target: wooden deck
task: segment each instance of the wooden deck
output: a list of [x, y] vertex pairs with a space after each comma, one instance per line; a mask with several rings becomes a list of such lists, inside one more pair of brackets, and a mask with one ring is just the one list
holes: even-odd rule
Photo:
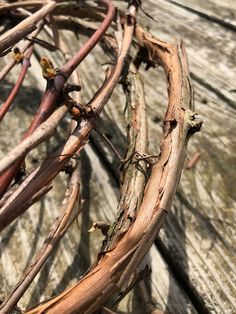
[[[203, 313], [232, 314], [236, 312], [236, 165], [236, 2], [232, 0], [188, 0], [145, 0], [143, 5], [144, 9], [158, 21], [156, 23], [140, 12], [139, 23], [149, 27], [151, 32], [160, 39], [172, 41], [177, 37], [182, 37], [187, 50], [191, 74], [195, 90], [195, 110], [203, 117], [204, 123], [202, 131], [194, 136], [189, 145], [188, 158], [191, 159], [196, 153], [200, 153], [200, 160], [191, 170], [184, 169], [173, 208], [156, 242], [147, 258], [152, 266], [152, 284], [150, 292], [158, 307], [167, 313], [182, 314], [189, 313]], [[82, 176], [83, 188], [83, 197], [86, 201], [79, 223], [79, 230], [75, 223], [70, 229], [18, 305], [25, 308], [53, 295], [72, 285], [88, 267], [94, 259], [102, 241], [100, 233], [87, 233], [93, 222], [100, 220], [113, 221], [118, 198], [117, 161], [107, 153], [105, 145], [94, 134], [82, 155], [84, 164]], [[29, 210], [2, 233], [0, 245], [0, 299], [10, 292], [42, 243], [52, 221], [58, 214], [65, 187], [65, 175], [62, 174], [54, 183], [54, 187], [47, 197]], [[34, 82], [36, 88], [32, 90], [29, 80], [24, 83], [22, 91], [16, 100], [14, 109], [9, 113], [0, 125], [0, 157], [20, 140], [21, 135], [30, 121], [44, 86], [43, 80]], [[145, 86], [150, 139], [149, 153], [157, 152], [162, 129], [162, 122], [167, 102], [166, 83], [161, 69], [152, 69], [147, 72], [141, 71]], [[125, 103], [121, 88], [117, 87], [102, 116], [98, 126], [111, 135], [111, 140], [122, 153], [125, 146], [125, 122], [123, 118], [123, 111]], [[100, 64], [108, 60], [100, 48], [96, 47], [94, 51], [80, 67], [85, 101], [90, 98], [104, 79], [96, 74], [101, 72]], [[136, 290], [129, 294], [121, 304], [118, 313], [146, 313]], [[49, 141], [30, 154], [27, 161], [30, 168], [33, 160], [36, 165], [55, 142]], [[5, 80], [5, 88], [1, 90], [0, 101], [4, 100], [15, 78], [13, 73]], [[34, 56], [30, 71], [34, 81], [40, 71]], [[69, 46], [77, 40], [71, 33], [65, 31], [64, 39]], [[66, 131], [61, 126], [57, 133], [56, 139], [59, 143]], [[84, 255], [88, 246], [91, 254]], [[115, 127], [114, 121], [119, 121], [119, 127]], [[119, 7], [122, 1], [114, 1]]]

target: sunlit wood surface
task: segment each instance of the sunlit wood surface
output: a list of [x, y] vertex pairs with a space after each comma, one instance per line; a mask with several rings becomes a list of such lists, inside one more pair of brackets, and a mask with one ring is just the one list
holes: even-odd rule
[[[173, 207], [156, 243], [147, 258], [152, 267], [152, 283], [150, 291], [159, 308], [169, 313], [219, 313], [232, 314], [236, 312], [236, 216], [235, 212], [236, 196], [235, 190], [236, 174], [236, 132], [235, 128], [236, 116], [236, 3], [232, 0], [223, 1], [215, 0], [174, 0], [145, 0], [142, 7], [158, 21], [156, 23], [141, 12], [137, 22], [149, 27], [151, 32], [160, 39], [172, 41], [182, 37], [188, 54], [190, 70], [195, 90], [195, 111], [202, 115], [204, 124], [201, 131], [191, 139], [188, 151], [188, 160], [198, 153], [201, 159], [190, 169], [184, 169]], [[97, 134], [93, 133], [90, 141], [81, 155], [83, 167], [82, 174], [84, 207], [77, 226], [76, 222], [69, 230], [21, 300], [19, 306], [23, 309], [58, 293], [76, 282], [94, 260], [101, 244], [102, 238], [99, 232], [87, 233], [92, 223], [100, 220], [112, 222], [115, 216], [115, 211], [119, 196], [118, 191], [118, 161], [110, 154]], [[40, 247], [54, 219], [58, 216], [66, 185], [66, 176], [63, 172], [55, 181], [53, 188], [46, 197], [32, 207], [1, 234], [0, 251], [0, 296], [2, 300], [11, 290]], [[44, 79], [38, 80], [41, 70], [34, 55], [29, 74], [14, 103], [14, 107], [6, 116], [0, 125], [0, 158], [20, 141], [21, 136], [29, 124], [36, 109], [45, 86]], [[142, 67], [141, 73], [145, 87], [150, 139], [149, 150], [150, 154], [157, 153], [162, 130], [162, 122], [167, 102], [166, 82], [162, 69], [151, 69], [146, 73]], [[123, 155], [125, 147], [125, 120], [123, 116], [125, 100], [121, 86], [118, 86], [97, 124], [98, 128], [110, 135], [111, 141]], [[82, 80], [82, 87], [84, 102], [88, 101], [100, 85], [104, 77], [104, 68], [100, 66], [111, 59], [97, 46], [79, 68]], [[68, 123], [64, 121], [53, 139], [49, 140], [31, 153], [27, 159], [27, 168], [30, 170], [41, 162], [46, 153], [62, 142], [67, 130]], [[129, 294], [119, 307], [118, 313], [146, 313], [136, 290]], [[19, 72], [18, 66], [6, 78], [1, 86], [0, 101], [5, 100]], [[64, 42], [75, 51], [86, 38], [79, 34], [79, 40], [70, 31], [63, 31]], [[62, 61], [61, 56], [57, 53], [53, 53], [60, 67]], [[37, 47], [37, 54], [48, 54]], [[8, 60], [8, 56], [1, 60], [1, 66]], [[120, 7], [122, 1], [114, 1]]]

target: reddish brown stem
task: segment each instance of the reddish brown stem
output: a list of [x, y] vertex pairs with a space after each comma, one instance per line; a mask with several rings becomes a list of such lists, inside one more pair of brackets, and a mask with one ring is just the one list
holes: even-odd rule
[[1, 107], [0, 110], [0, 123], [9, 109], [23, 82], [26, 75], [28, 69], [30, 65], [30, 58], [33, 52], [33, 46], [31, 46], [27, 51], [27, 52], [22, 63], [22, 68], [17, 81], [11, 92], [6, 101]]
[[[10, 107], [14, 99], [22, 84], [28, 69], [30, 65], [30, 58], [33, 52], [33, 44], [28, 50], [24, 59], [23, 62], [21, 71], [17, 81], [9, 96], [7, 100], [0, 109], [0, 121], [2, 120]], [[1, 198], [9, 186], [13, 178], [19, 170], [21, 166], [21, 164], [24, 159], [18, 161], [8, 170], [1, 176], [0, 177], [0, 196]]]
[[[23, 139], [31, 135], [34, 130], [51, 115], [60, 96], [65, 83], [67, 80], [68, 76], [70, 76], [75, 69], [82, 61], [94, 47], [106, 31], [111, 23], [114, 17], [115, 13], [115, 8], [111, 1], [112, 0], [101, 0], [101, 3], [105, 4], [108, 8], [108, 12], [102, 24], [81, 49], [77, 52], [75, 56], [70, 59], [60, 70], [58, 75], [56, 75], [54, 82], [48, 82], [46, 90], [39, 108], [28, 130], [24, 135]], [[22, 163], [26, 155], [21, 160], [7, 170], [4, 174], [0, 176], [0, 197], [4, 194], [12, 180], [17, 173], [20, 169]]]
[[65, 75], [69, 76], [86, 56], [87, 56], [89, 52], [93, 49], [100, 39], [104, 34], [110, 25], [114, 17], [115, 13], [115, 8], [111, 1], [112, 0], [101, 0], [100, 2], [108, 6], [108, 12], [106, 17], [100, 27], [92, 36], [88, 42], [79, 50], [77, 54], [68, 61], [61, 69], [61, 70]]
[[64, 86], [64, 85], [68, 78], [76, 68], [83, 60], [95, 46], [106, 31], [110, 25], [114, 17], [115, 13], [115, 9], [111, 1], [112, 0], [102, 0], [100, 1], [108, 6], [108, 12], [105, 19], [101, 25], [97, 30], [85, 44], [65, 65], [60, 68], [59, 73], [55, 78], [54, 84], [47, 84], [47, 88], [40, 106], [34, 118], [30, 127], [24, 136], [25, 139], [28, 136], [44, 121], [45, 121], [52, 112]]
[[0, 176], [0, 198], [2, 197], [7, 190], [12, 180], [16, 174], [17, 173], [18, 173], [21, 167], [21, 165], [24, 160], [25, 159], [20, 159], [22, 160], [19, 160], [13, 165], [5, 172]]
[[95, 116], [87, 117], [83, 117], [80, 124], [76, 128], [65, 144], [55, 151], [51, 157], [44, 161], [41, 167], [32, 172], [18, 188], [9, 198], [1, 209], [0, 216], [0, 231], [4, 229], [9, 224], [26, 210], [23, 206], [23, 204], [43, 187], [52, 181], [59, 172], [66, 164], [76, 151], [81, 150], [85, 144], [94, 126], [96, 116], [100, 113], [106, 103], [109, 99], [114, 88], [118, 81], [124, 66], [124, 62], [130, 47], [132, 41], [133, 29], [133, 25], [128, 25], [125, 27], [123, 48], [121, 51], [116, 65], [104, 84], [91, 100], [90, 105], [96, 113]]
[[186, 169], [190, 170], [191, 169], [196, 165], [199, 160], [200, 160], [201, 156], [199, 152], [196, 152], [193, 156], [188, 162], [186, 166]]

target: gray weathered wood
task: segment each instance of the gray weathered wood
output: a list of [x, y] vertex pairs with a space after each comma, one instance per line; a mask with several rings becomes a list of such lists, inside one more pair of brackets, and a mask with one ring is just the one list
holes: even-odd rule
[[[140, 12], [139, 23], [150, 26], [152, 33], [162, 39], [173, 40], [173, 36], [182, 36], [186, 47], [195, 89], [195, 110], [203, 116], [204, 124], [202, 131], [194, 136], [190, 143], [188, 155], [190, 159], [196, 152], [200, 152], [200, 161], [190, 170], [184, 169], [175, 203], [157, 242], [160, 253], [153, 247], [150, 255], [153, 269], [152, 292], [154, 297], [160, 304], [162, 309], [168, 309], [170, 313], [194, 313], [195, 309], [200, 313], [235, 313], [236, 309], [235, 225], [236, 221], [235, 213], [236, 203], [235, 189], [236, 171], [236, 133], [235, 129], [236, 113], [236, 95], [235, 91], [236, 63], [235, 21], [231, 16], [235, 11], [234, 1], [221, 2], [217, 0], [205, 1], [181, 1], [148, 0], [143, 2], [143, 8], [157, 19], [157, 24]], [[80, 231], [73, 225], [52, 257], [26, 293], [20, 304], [23, 308], [50, 296], [73, 284], [94, 259], [102, 241], [100, 234], [87, 232], [94, 220], [105, 220], [112, 221], [117, 201], [117, 168], [119, 164], [94, 132], [91, 143], [82, 157], [86, 165], [83, 172], [85, 206], [80, 221]], [[61, 175], [54, 183], [54, 188], [43, 201], [34, 206], [2, 234], [0, 271], [1, 299], [18, 280], [27, 264], [41, 244], [50, 224], [57, 215], [65, 186], [65, 175]], [[33, 59], [31, 70], [35, 90], [30, 87], [32, 81], [26, 81], [12, 111], [8, 113], [0, 127], [1, 156], [18, 142], [24, 130], [29, 123], [45, 83], [36, 79], [40, 70]], [[147, 103], [147, 112], [149, 117], [150, 153], [157, 153], [167, 98], [165, 79], [161, 69], [150, 69], [149, 72], [140, 71], [144, 80]], [[98, 124], [98, 128], [111, 135], [111, 140], [123, 155], [125, 147], [125, 122], [123, 115], [125, 101], [121, 87], [117, 86]], [[110, 60], [98, 46], [79, 68], [82, 79], [84, 100], [88, 100], [102, 83], [103, 77], [100, 64]], [[144, 309], [129, 295], [120, 307], [121, 312], [144, 313]], [[29, 168], [33, 158], [41, 158], [53, 144], [51, 140], [47, 145], [42, 144], [37, 151], [33, 151], [28, 159]], [[5, 93], [1, 93], [1, 100], [5, 99], [6, 94], [20, 69], [16, 69], [5, 81]], [[65, 42], [76, 50], [77, 39], [69, 32], [65, 32]], [[59, 128], [56, 138], [60, 142], [66, 131], [66, 122]], [[217, 23], [207, 16], [227, 22], [232, 28]], [[83, 254], [90, 246], [90, 255]], [[59, 57], [57, 67], [63, 61]], [[103, 159], [105, 149], [107, 159]], [[122, 1], [115, 1], [120, 6]], [[85, 40], [80, 35], [80, 41]]]
[[236, 23], [235, 19], [236, 13], [236, 4], [234, 0], [230, 0], [224, 1], [215, 0], [211, 1], [212, 0], [205, 1], [191, 0], [187, 2], [183, 0], [166, 0], [174, 4], [181, 6], [187, 10], [205, 18], [210, 20], [211, 22], [216, 23], [224, 27], [234, 30], [236, 30]]

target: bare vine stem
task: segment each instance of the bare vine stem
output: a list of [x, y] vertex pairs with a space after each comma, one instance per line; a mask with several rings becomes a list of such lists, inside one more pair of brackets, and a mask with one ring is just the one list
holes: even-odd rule
[[16, 83], [8, 97], [4, 104], [0, 107], [0, 122], [4, 117], [9, 109], [19, 90], [23, 82], [27, 72], [30, 65], [30, 58], [33, 52], [33, 45], [29, 47], [26, 53], [22, 62], [22, 66], [21, 71], [18, 78]]
[[0, 313], [8, 313], [12, 311], [37, 274], [41, 269], [55, 247], [64, 235], [69, 227], [73, 222], [80, 212], [81, 209], [79, 192], [80, 194], [80, 183], [79, 170], [78, 165], [75, 165], [75, 168], [71, 176], [70, 182], [69, 182], [62, 205], [61, 213], [60, 217], [56, 219], [51, 228], [51, 231], [45, 240], [42, 247], [35, 257], [33, 261], [29, 266], [20, 280], [16, 285], [9, 296], [5, 299], [4, 303], [0, 305]]
[[[118, 238], [116, 243], [108, 250], [103, 252], [96, 266], [91, 269], [76, 285], [60, 294], [60, 295], [28, 312], [28, 314], [38, 314], [43, 312], [49, 314], [64, 311], [64, 313], [71, 313], [75, 311], [82, 313], [91, 313], [97, 310], [100, 306], [106, 302], [108, 297], [115, 293], [122, 293], [129, 284], [129, 278], [135, 270], [152, 245], [163, 223], [172, 203], [182, 170], [186, 152], [186, 146], [190, 136], [200, 129], [202, 123], [198, 116], [189, 109], [192, 103], [192, 94], [185, 52], [182, 43], [171, 45], [152, 37], [149, 33], [145, 32], [141, 27], [136, 30], [136, 35], [141, 44], [149, 50], [149, 54], [154, 59], [161, 58], [163, 66], [167, 73], [169, 96], [169, 102], [164, 122], [163, 135], [162, 141], [160, 146], [161, 150], [159, 161], [153, 166], [151, 175], [146, 187], [144, 195], [139, 212], [129, 229]], [[140, 38], [138, 31], [142, 32]]]
[[22, 159], [23, 156], [34, 148], [40, 143], [52, 135], [61, 120], [68, 111], [68, 108], [64, 105], [63, 105], [59, 108], [44, 122], [28, 137], [25, 139], [1, 159], [0, 164], [0, 173], [1, 173], [5, 170], [6, 170], [14, 163], [20, 159]]
[[18, 8], [27, 7], [33, 7], [42, 6], [43, 2], [44, 1], [36, 1], [30, 0], [28, 1], [23, 1], [14, 3], [10, 3], [2, 4], [0, 6], [0, 13], [5, 12], [9, 10], [13, 10]]
[[[111, 46], [112, 51], [117, 53], [113, 67], [108, 70], [103, 84], [84, 108], [90, 110], [82, 112], [82, 108], [71, 122], [71, 130], [63, 144], [44, 160], [40, 167], [33, 170], [17, 187], [13, 186], [7, 191], [12, 179], [18, 172], [28, 152], [52, 134], [65, 114], [74, 106], [78, 109], [81, 102], [81, 94], [77, 93], [73, 100], [68, 94], [66, 82], [70, 77], [74, 83], [79, 84], [79, 75], [75, 70], [100, 40], [114, 20], [115, 10], [112, 0], [101, 0], [97, 2], [106, 6], [107, 10], [98, 8], [99, 15], [91, 5], [91, 16], [103, 17], [103, 21], [97, 29], [93, 22], [82, 22], [85, 28], [90, 25], [93, 33], [86, 43], [74, 55], [60, 42], [59, 31], [55, 22], [67, 20], [66, 14], [70, 13], [69, 2], [65, 3], [69, 11], [62, 11], [65, 15], [54, 18], [51, 12], [57, 7], [61, 9], [64, 4], [57, 0], [41, 1], [25, 1], [24, 6], [31, 6], [37, 10], [39, 6], [45, 5], [33, 14], [21, 8], [20, 2], [0, 6], [0, 11], [18, 9], [24, 16], [31, 15], [0, 37], [0, 54], [8, 51], [11, 46], [23, 38], [24, 34], [37, 34], [45, 22], [44, 18], [50, 14], [46, 19], [51, 23], [52, 34], [48, 32], [53, 39], [55, 45], [65, 57], [66, 61], [52, 79], [48, 79], [46, 89], [37, 112], [21, 143], [8, 153], [0, 163], [0, 193], [3, 197], [0, 203], [0, 232], [52, 188], [52, 181], [74, 155], [78, 155], [87, 142], [99, 115], [108, 101], [124, 70], [129, 55], [129, 72], [125, 79], [125, 89], [128, 106], [127, 150], [122, 167], [120, 196], [116, 219], [110, 228], [103, 222], [99, 224], [106, 238], [95, 262], [88, 271], [75, 285], [42, 304], [35, 305], [27, 314], [84, 313], [92, 313], [99, 311], [114, 313], [108, 308], [119, 303], [126, 294], [143, 276], [147, 271], [145, 256], [153, 243], [165, 220], [174, 198], [185, 160], [187, 144], [191, 135], [200, 130], [202, 122], [197, 114], [193, 112], [193, 95], [185, 51], [182, 41], [170, 44], [155, 38], [136, 23], [136, 15], [139, 1], [130, 1], [130, 9], [127, 15], [121, 14], [116, 21], [118, 32], [113, 36], [103, 38], [107, 46]], [[130, 60], [129, 50], [135, 35], [137, 41], [136, 45], [144, 50], [148, 60], [154, 66], [161, 63], [166, 75], [168, 90], [168, 105], [164, 119], [163, 134], [160, 146], [160, 155], [148, 155], [148, 140], [144, 93], [138, 70]], [[51, 231], [34, 260], [0, 307], [0, 314], [11, 312], [44, 264], [54, 248], [77, 216], [78, 211], [74, 211], [78, 201], [80, 188], [78, 168], [73, 171], [65, 196], [60, 217], [53, 223]], [[7, 111], [20, 86], [29, 64], [24, 68], [2, 111], [2, 118]], [[145, 302], [150, 311], [154, 309], [143, 285], [141, 284]], [[15, 63], [11, 62], [0, 73], [0, 81]], [[147, 160], [153, 157], [157, 163], [151, 163], [149, 179], [147, 176]], [[32, 53], [33, 47], [30, 41], [25, 47], [29, 47], [26, 58]], [[55, 110], [57, 104], [62, 106]], [[77, 23], [78, 19], [70, 19]]]
[[26, 200], [30, 198], [40, 189], [44, 186], [50, 183], [59, 172], [66, 164], [76, 151], [81, 150], [85, 144], [94, 126], [96, 117], [98, 116], [109, 99], [114, 88], [118, 81], [124, 65], [125, 59], [129, 50], [132, 41], [133, 31], [133, 26], [134, 22], [126, 24], [122, 49], [118, 58], [117, 62], [104, 84], [89, 103], [95, 114], [90, 117], [82, 117], [79, 125], [75, 129], [73, 133], [69, 138], [66, 143], [54, 152], [51, 157], [44, 161], [40, 168], [35, 169], [9, 198], [1, 209], [0, 216], [0, 231], [2, 230], [17, 217], [22, 214], [22, 205]]
[[[94, 47], [108, 28], [112, 21], [114, 17], [115, 12], [115, 8], [110, 0], [101, 0], [100, 2], [104, 4], [108, 7], [108, 11], [106, 16], [103, 22], [97, 30], [82, 47], [58, 72], [53, 82], [48, 82], [42, 101], [37, 112], [34, 117], [33, 121], [25, 134], [24, 133], [23, 139], [27, 138], [39, 125], [47, 119], [54, 110], [57, 102], [62, 92], [64, 85], [68, 78], [80, 63]], [[22, 160], [18, 160], [18, 162], [10, 168], [4, 173], [0, 177], [0, 197], [5, 193], [15, 175], [17, 174], [20, 169], [26, 155], [22, 156]]]

